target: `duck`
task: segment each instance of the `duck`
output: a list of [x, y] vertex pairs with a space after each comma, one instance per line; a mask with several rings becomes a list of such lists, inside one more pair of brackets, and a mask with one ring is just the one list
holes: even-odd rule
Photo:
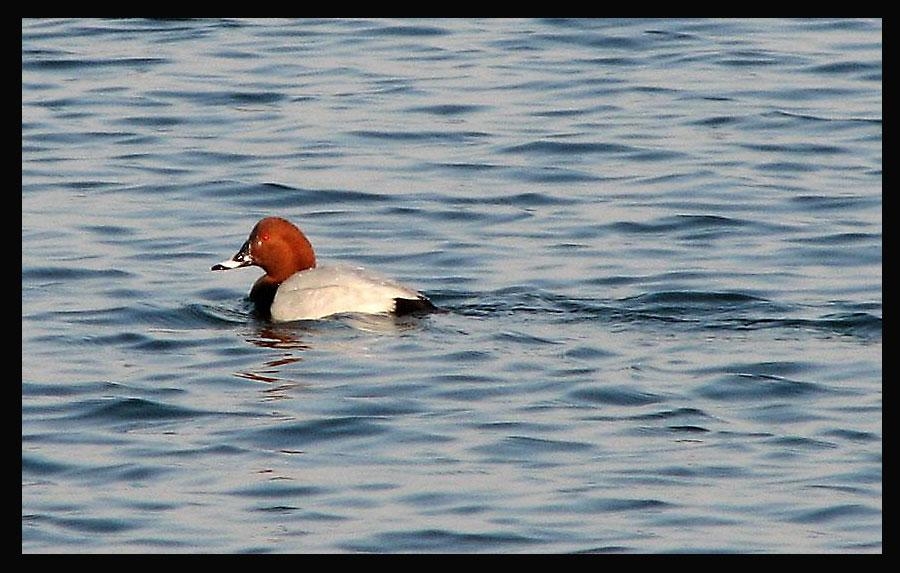
[[359, 267], [343, 266], [318, 266], [316, 256], [310, 241], [300, 228], [285, 218], [270, 216], [259, 220], [253, 228], [248, 238], [233, 257], [212, 266], [211, 271], [229, 270], [251, 266], [259, 266], [265, 273], [254, 282], [249, 294], [257, 315], [275, 322], [286, 322], [304, 320], [316, 320], [347, 313], [402, 315], [425, 313], [439, 310], [427, 296], [411, 288]]

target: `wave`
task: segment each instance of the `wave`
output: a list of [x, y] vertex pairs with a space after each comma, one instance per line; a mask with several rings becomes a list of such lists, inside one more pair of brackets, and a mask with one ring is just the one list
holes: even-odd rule
[[517, 313], [543, 314], [562, 321], [598, 320], [635, 326], [664, 324], [670, 327], [707, 330], [734, 331], [772, 329], [803, 330], [810, 329], [829, 334], [870, 339], [881, 339], [883, 318], [874, 313], [880, 306], [845, 304], [846, 311], [834, 312], [832, 307], [818, 316], [797, 316], [815, 312], [815, 308], [784, 303], [751, 294], [731, 291], [671, 290], [652, 291], [625, 298], [605, 300], [572, 297], [524, 287], [512, 287], [486, 293], [473, 303], [471, 293], [433, 292], [431, 297], [439, 306], [463, 315], [476, 316]]

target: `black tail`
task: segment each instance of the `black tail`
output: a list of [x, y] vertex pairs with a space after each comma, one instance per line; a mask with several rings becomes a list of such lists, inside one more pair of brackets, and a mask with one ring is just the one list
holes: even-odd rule
[[442, 310], [437, 307], [426, 297], [422, 296], [415, 299], [395, 298], [395, 307], [394, 314], [398, 316], [413, 314], [421, 314], [433, 312], [439, 312]]

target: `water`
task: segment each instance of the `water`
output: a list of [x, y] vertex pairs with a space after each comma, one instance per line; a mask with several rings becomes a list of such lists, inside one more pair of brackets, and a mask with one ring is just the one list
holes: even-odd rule
[[[26, 20], [22, 21], [22, 548], [23, 552], [882, 552], [882, 23], [878, 20], [439, 20], [387, 21], [175, 20]], [[304, 228], [323, 262], [360, 264], [423, 290], [448, 313], [404, 320], [349, 316], [318, 322], [273, 325], [254, 320], [246, 297], [258, 269], [211, 273], [209, 266], [235, 253], [259, 217], [284, 215]]]

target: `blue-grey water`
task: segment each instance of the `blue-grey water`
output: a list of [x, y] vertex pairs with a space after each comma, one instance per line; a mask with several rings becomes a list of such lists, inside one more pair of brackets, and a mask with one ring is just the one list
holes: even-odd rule
[[[22, 20], [22, 552], [882, 552], [882, 21], [872, 20]], [[254, 318], [246, 296], [259, 268], [212, 273], [209, 266], [234, 255], [259, 217], [285, 216], [306, 230], [322, 262], [359, 264], [421, 289], [448, 313], [402, 319], [349, 316], [314, 322], [271, 324]]]

